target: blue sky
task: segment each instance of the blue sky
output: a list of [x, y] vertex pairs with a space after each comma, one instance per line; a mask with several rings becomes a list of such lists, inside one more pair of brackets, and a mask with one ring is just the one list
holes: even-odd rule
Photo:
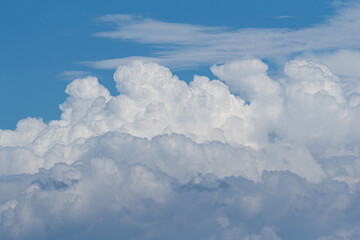
[[360, 1], [271, 1], [267, 0], [237, 1], [35, 1], [4, 1], [0, 3], [0, 67], [0, 239], [30, 240], [35, 239], [232, 239], [265, 240], [298, 239], [335, 240], [360, 239]]
[[[285, 28], [296, 29], [310, 27], [321, 22], [334, 12], [332, 1], [290, 1], [282, 0], [268, 1], [264, 0], [244, 1], [158, 1], [81, 1], [20, 1], [16, 0], [10, 1], [5, 0], [0, 2], [0, 8], [2, 36], [0, 40], [0, 61], [1, 65], [0, 106], [1, 116], [0, 127], [14, 129], [17, 121], [28, 116], [41, 117], [46, 121], [59, 118], [60, 112], [57, 105], [65, 99], [64, 89], [72, 78], [90, 74], [99, 77], [100, 81], [112, 91], [114, 90], [112, 78], [113, 70], [99, 70], [79, 64], [79, 62], [133, 56], [153, 56], [154, 49], [152, 44], [140, 44], [135, 41], [119, 39], [107, 39], [94, 36], [95, 33], [107, 30], [111, 26], [95, 20], [107, 14], [126, 14], [139, 15], [165, 22], [183, 23], [213, 27], [226, 27], [231, 29], [250, 28]], [[194, 73], [193, 68], [197, 68], [197, 73], [212, 76], [207, 63], [202, 66], [188, 66], [184, 69], [173, 71], [183, 79], [190, 81]], [[72, 71], [82, 71], [87, 73], [77, 72]]]

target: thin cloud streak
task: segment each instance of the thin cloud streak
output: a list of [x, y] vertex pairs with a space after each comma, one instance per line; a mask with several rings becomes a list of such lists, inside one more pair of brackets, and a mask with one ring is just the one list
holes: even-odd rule
[[58, 75], [58, 79], [61, 80], [67, 81], [76, 79], [77, 78], [83, 78], [87, 76], [92, 75], [87, 71], [71, 70], [67, 70], [62, 72]]
[[[360, 48], [360, 3], [354, 3], [338, 10], [335, 15], [329, 18], [323, 23], [310, 28], [296, 30], [280, 28], [260, 29], [242, 29], [234, 30], [223, 27], [212, 27], [178, 23], [169, 23], [142, 17], [122, 14], [103, 16], [97, 20], [117, 25], [114, 30], [96, 33], [94, 36], [114, 39], [118, 39], [151, 45], [154, 49], [153, 55], [146, 57], [151, 57], [151, 61], [167, 65], [176, 68], [189, 68], [216, 63], [222, 63], [239, 59], [254, 57], [261, 58], [269, 58], [280, 55], [285, 56], [307, 52], [339, 49]], [[82, 63], [95, 68], [108, 69], [115, 69], [118, 65], [134, 60], [127, 58], [106, 59], [98, 61], [88, 61]]]
[[282, 15], [283, 16], [278, 16], [275, 18], [280, 19], [285, 19], [294, 18], [294, 16]]

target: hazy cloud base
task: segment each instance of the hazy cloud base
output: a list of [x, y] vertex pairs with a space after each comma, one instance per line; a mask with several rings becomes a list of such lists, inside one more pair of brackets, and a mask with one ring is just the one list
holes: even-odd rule
[[272, 80], [267, 74], [267, 65], [257, 58], [212, 66], [211, 71], [221, 80], [211, 80], [203, 76], [197, 76], [188, 84], [172, 75], [169, 69], [155, 63], [135, 62], [118, 67], [114, 77], [119, 95], [114, 96], [93, 77], [77, 79], [68, 85], [66, 92], [69, 96], [60, 107], [62, 111], [61, 119], [46, 124], [40, 119], [29, 118], [19, 121], [16, 131], [0, 130], [0, 239], [7, 239], [356, 239], [360, 237], [359, 221], [360, 139], [360, 89], [356, 82], [357, 76], [339, 77], [319, 61], [303, 59], [288, 61], [284, 67], [285, 77]]

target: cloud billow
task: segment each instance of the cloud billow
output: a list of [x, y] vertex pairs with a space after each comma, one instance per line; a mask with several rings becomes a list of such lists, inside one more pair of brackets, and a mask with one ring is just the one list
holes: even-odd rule
[[66, 92], [69, 96], [61, 106], [62, 114], [60, 119], [45, 123], [40, 119], [29, 118], [19, 121], [16, 130], [0, 130], [0, 233], [1, 239], [239, 239], [357, 239], [360, 234], [357, 202], [359, 198], [358, 183], [360, 178], [359, 147], [360, 91], [349, 86], [352, 82], [342, 79], [321, 63], [304, 59], [296, 59], [285, 63], [284, 78], [272, 79], [267, 74], [268, 66], [258, 58], [211, 66], [211, 70], [220, 80], [211, 80], [203, 76], [197, 76], [188, 84], [174, 76], [168, 68], [155, 63], [134, 62], [117, 67], [114, 78], [119, 95], [114, 96], [93, 77], [76, 79], [67, 86]]

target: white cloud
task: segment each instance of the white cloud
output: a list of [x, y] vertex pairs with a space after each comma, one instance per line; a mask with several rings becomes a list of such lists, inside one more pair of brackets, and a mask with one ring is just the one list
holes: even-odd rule
[[343, 77], [354, 78], [360, 78], [360, 71], [358, 67], [360, 63], [360, 51], [356, 50], [343, 49], [330, 53], [326, 52], [321, 54], [316, 54], [308, 55], [310, 54], [305, 55], [306, 58], [315, 60], [316, 61], [321, 62], [329, 67], [335, 73]]
[[360, 93], [357, 88], [351, 88], [350, 82], [333, 73], [330, 68], [314, 60], [296, 59], [286, 63], [283, 78], [273, 79], [267, 75], [268, 66], [259, 59], [250, 59], [211, 66], [212, 72], [221, 80], [211, 80], [203, 76], [197, 76], [188, 84], [174, 76], [169, 69], [158, 64], [138, 61], [120, 66], [113, 76], [120, 95], [114, 96], [93, 77], [76, 79], [65, 88], [69, 98], [60, 106], [62, 113], [61, 118], [46, 124], [40, 119], [29, 118], [19, 121], [16, 131], [0, 130], [0, 239], [37, 239], [41, 238], [76, 239], [232, 239], [236, 237], [243, 239], [311, 239], [337, 237], [358, 238], [358, 207], [360, 172], [359, 156], [360, 130], [358, 126], [360, 109], [355, 98]]
[[[277, 58], [305, 52], [320, 51], [326, 51], [334, 49], [344, 49], [359, 48], [360, 36], [360, 4], [353, 0], [351, 3], [338, 5], [338, 9], [333, 16], [328, 17], [323, 23], [307, 28], [294, 30], [290, 29], [278, 29], [274, 28], [268, 29], [231, 29], [223, 27], [214, 27], [177, 23], [170, 23], [137, 16], [125, 15], [107, 15], [98, 20], [114, 24], [114, 30], [96, 33], [96, 36], [100, 37], [120, 39], [155, 46], [153, 55], [149, 56], [153, 61], [175, 68], [189, 68], [201, 65], [210, 65], [214, 63], [222, 63], [250, 57], [265, 58]], [[119, 65], [130, 62], [132, 58], [123, 58], [84, 62], [89, 66], [97, 68], [114, 69]]]
[[85, 65], [89, 65], [95, 68], [104, 69], [116, 69], [118, 66], [127, 64], [127, 63], [135, 61], [150, 62], [162, 63], [162, 60], [154, 57], [144, 57], [136, 56], [132, 56], [130, 57], [121, 58], [113, 59], [109, 59], [97, 61], [89, 61], [81, 62], [81, 64]]
[[62, 80], [71, 80], [71, 81], [75, 79], [80, 78], [86, 77], [90, 75], [90, 73], [86, 71], [72, 70], [68, 70], [60, 73], [58, 77]]
[[294, 18], [294, 16], [284, 15], [282, 15], [280, 16], [275, 17], [278, 19], [287, 19]]

